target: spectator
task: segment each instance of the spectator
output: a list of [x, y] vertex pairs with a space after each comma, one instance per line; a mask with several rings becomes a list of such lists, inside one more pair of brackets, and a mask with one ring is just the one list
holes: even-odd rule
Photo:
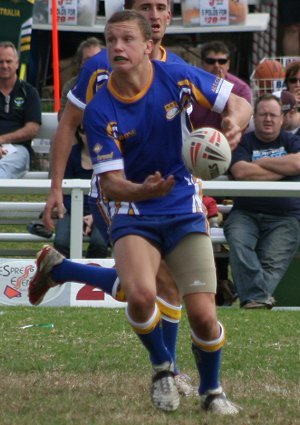
[[[250, 87], [243, 81], [229, 72], [230, 64], [230, 52], [226, 44], [221, 41], [213, 41], [202, 45], [201, 52], [201, 56], [202, 68], [206, 71], [225, 79], [234, 84], [232, 92], [244, 98], [251, 104], [252, 99], [252, 95]], [[228, 276], [228, 257], [216, 257], [217, 277], [218, 277], [217, 300], [217, 305], [231, 305], [236, 298], [235, 288]], [[191, 122], [194, 129], [202, 127], [212, 127], [221, 130], [221, 116], [215, 112], [207, 109], [198, 104], [194, 104], [192, 112], [190, 116]]]
[[[221, 41], [213, 41], [205, 44], [204, 43], [201, 49], [201, 56], [202, 68], [206, 71], [225, 79], [233, 84], [232, 93], [244, 98], [251, 104], [252, 99], [252, 95], [250, 87], [243, 81], [229, 72], [230, 64], [230, 52], [226, 44]], [[208, 127], [212, 127], [217, 129], [221, 129], [221, 122], [222, 118], [217, 113], [205, 108], [199, 104], [195, 104], [193, 107], [193, 111], [191, 114], [191, 121], [194, 129], [199, 128], [204, 126]]]
[[0, 179], [13, 179], [22, 178], [30, 166], [31, 152], [31, 140], [37, 135], [41, 122], [41, 108], [39, 96], [37, 90], [28, 83], [19, 79], [17, 73], [19, 63], [18, 54], [14, 44], [8, 41], [4, 41], [0, 43]]
[[279, 18], [278, 20], [283, 27], [282, 49], [284, 56], [300, 56], [300, 15], [299, 0], [278, 0], [278, 14]]
[[280, 98], [282, 103], [283, 117], [283, 123], [282, 128], [287, 131], [300, 136], [300, 111], [298, 106], [297, 108], [297, 104], [295, 96], [287, 90], [282, 90]]
[[300, 106], [300, 61], [296, 61], [289, 63], [290, 64], [286, 67], [285, 84], [285, 85], [288, 91], [292, 93], [295, 97], [298, 105]]
[[93, 56], [101, 51], [104, 46], [100, 40], [95, 37], [90, 37], [80, 43], [75, 54], [74, 58], [74, 62], [76, 69], [76, 75], [69, 80], [65, 83], [62, 89], [60, 104], [60, 109], [58, 115], [58, 119], [60, 119], [62, 113], [65, 107], [67, 100], [67, 95], [69, 91], [74, 85], [78, 77], [81, 68], [87, 60]]
[[[222, 245], [213, 245], [215, 256], [216, 267], [217, 273], [217, 282], [216, 305], [221, 306], [228, 306], [232, 305], [237, 298], [236, 288], [233, 283], [228, 277], [228, 256], [217, 256], [222, 252], [228, 252]], [[218, 211], [218, 207], [216, 199], [212, 197], [208, 196], [203, 196], [203, 202], [206, 208], [207, 212], [207, 217], [210, 225], [211, 231], [212, 236], [216, 228], [220, 227], [223, 221], [223, 215]]]
[[[86, 136], [81, 125], [76, 132], [76, 138], [78, 143], [73, 145], [70, 156], [67, 163], [64, 178], [69, 179], [75, 178], [84, 179], [91, 179], [93, 171], [92, 165], [87, 146]], [[93, 218], [90, 211], [88, 200], [88, 195], [84, 195], [83, 230], [84, 235], [91, 237], [88, 246], [86, 256], [88, 258], [102, 258], [107, 257], [108, 253], [107, 245], [109, 240], [104, 241], [97, 227], [93, 225]], [[71, 195], [64, 195], [64, 204], [66, 211], [63, 217], [57, 220], [55, 227], [54, 247], [68, 259], [70, 256], [70, 240], [71, 218]]]
[[[299, 221], [300, 217], [300, 198], [242, 197], [234, 199], [234, 206], [224, 224], [224, 233], [230, 247], [230, 263], [234, 282], [237, 288], [241, 307], [248, 309], [263, 308], [272, 308], [275, 303], [273, 294], [277, 286], [287, 269], [298, 247], [300, 239]], [[281, 129], [283, 121], [282, 105], [279, 98], [271, 94], [264, 94], [256, 101], [254, 111], [254, 122], [255, 130], [243, 136], [241, 142], [233, 153], [230, 171], [235, 180], [268, 181], [300, 181], [300, 138]]]

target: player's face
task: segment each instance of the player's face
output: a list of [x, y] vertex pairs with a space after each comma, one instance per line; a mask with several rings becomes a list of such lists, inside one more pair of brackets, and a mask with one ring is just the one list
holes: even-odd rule
[[145, 39], [136, 21], [127, 21], [125, 22], [115, 23], [108, 25], [106, 32], [106, 43], [109, 61], [114, 71], [128, 71], [142, 63], [146, 55], [150, 55], [152, 48], [152, 41], [150, 40], [145, 41]]
[[152, 38], [154, 42], [161, 41], [165, 34], [166, 28], [170, 23], [171, 16], [170, 3], [166, 0], [136, 0], [134, 3], [133, 8], [140, 13], [150, 22], [152, 30]]
[[266, 142], [275, 140], [278, 136], [280, 132], [282, 126], [283, 120], [283, 115], [280, 106], [276, 100], [266, 100], [260, 102], [257, 107], [257, 110], [254, 116], [255, 133], [259, 139]]
[[219, 53], [212, 51], [208, 51], [202, 63], [202, 66], [204, 70], [222, 78], [225, 78], [230, 66], [230, 61], [227, 54], [223, 53]]
[[8, 80], [14, 77], [18, 68], [19, 63], [18, 61], [18, 57], [15, 52], [11, 47], [1, 47], [0, 50], [0, 80]]

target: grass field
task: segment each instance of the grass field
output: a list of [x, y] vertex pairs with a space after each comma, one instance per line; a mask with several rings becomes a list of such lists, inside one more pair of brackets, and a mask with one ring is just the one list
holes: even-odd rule
[[[213, 417], [200, 411], [198, 397], [182, 398], [178, 411], [168, 414], [156, 410], [151, 404], [149, 394], [150, 370], [147, 355], [124, 318], [124, 310], [91, 308], [0, 307], [1, 321], [0, 378], [0, 425], [7, 425], [122, 425], [155, 425], [234, 424], [241, 425], [252, 424], [259, 425], [276, 424], [295, 425], [300, 423], [300, 344], [299, 311], [242, 311], [237, 308], [219, 309], [219, 317], [227, 329], [228, 341], [224, 349], [222, 375], [222, 383], [228, 395], [244, 408], [238, 417]], [[184, 314], [181, 326], [178, 347], [178, 361], [183, 372], [190, 374], [196, 386], [197, 378], [191, 353], [187, 320]], [[52, 323], [54, 328], [42, 327], [21, 328], [26, 325]]]

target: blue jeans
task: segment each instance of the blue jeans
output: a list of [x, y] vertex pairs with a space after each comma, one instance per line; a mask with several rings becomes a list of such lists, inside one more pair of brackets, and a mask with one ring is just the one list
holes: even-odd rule
[[269, 214], [253, 213], [243, 210], [233, 209], [224, 223], [224, 233], [230, 248], [229, 258], [233, 279], [237, 289], [241, 304], [242, 305], [251, 300], [268, 304], [272, 303], [272, 295], [281, 279], [285, 273], [298, 248], [300, 240], [300, 227], [299, 220], [294, 217], [289, 217], [277, 216]]
[[[70, 240], [71, 218], [70, 213], [66, 212], [63, 218], [59, 219], [56, 224], [55, 229], [54, 247], [67, 258], [71, 257], [70, 256]], [[86, 258], [105, 258], [108, 254], [108, 250], [107, 245], [104, 241], [99, 231], [96, 226], [93, 226], [88, 247], [87, 249]]]
[[17, 179], [22, 178], [29, 169], [30, 161], [30, 157], [29, 152], [26, 147], [22, 145], [14, 144], [14, 146], [17, 150], [17, 151], [4, 156], [0, 160], [0, 179]]

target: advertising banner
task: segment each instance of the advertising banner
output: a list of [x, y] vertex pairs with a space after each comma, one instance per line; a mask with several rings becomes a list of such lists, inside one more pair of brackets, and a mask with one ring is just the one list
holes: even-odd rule
[[12, 41], [20, 53], [20, 63], [28, 63], [31, 43], [32, 23], [32, 17], [34, 0], [0, 0], [0, 41]]

